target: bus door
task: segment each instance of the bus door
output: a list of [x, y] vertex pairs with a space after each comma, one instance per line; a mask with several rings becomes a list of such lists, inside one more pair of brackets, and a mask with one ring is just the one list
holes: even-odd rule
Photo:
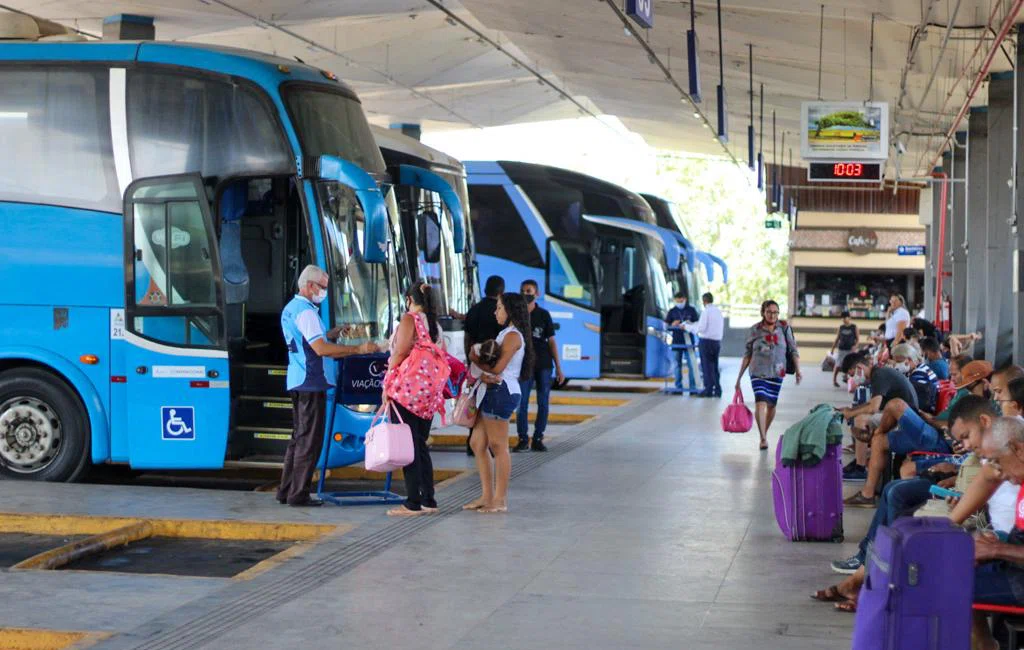
[[224, 308], [219, 251], [202, 178], [196, 174], [143, 179], [134, 182], [125, 190], [124, 215], [126, 286], [126, 308], [111, 310], [112, 394], [115, 416], [124, 420], [112, 430], [125, 432], [128, 461], [133, 468], [199, 469], [223, 467], [227, 445], [230, 407], [229, 366], [224, 331]]

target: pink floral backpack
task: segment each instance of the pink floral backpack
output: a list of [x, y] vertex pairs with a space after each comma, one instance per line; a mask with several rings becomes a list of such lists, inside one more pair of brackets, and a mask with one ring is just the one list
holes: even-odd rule
[[416, 338], [412, 350], [407, 358], [396, 368], [388, 368], [383, 384], [385, 396], [403, 406], [419, 417], [430, 420], [435, 413], [444, 411], [444, 392], [451, 372], [446, 353], [431, 340], [423, 317], [418, 314], [413, 317], [416, 330]]

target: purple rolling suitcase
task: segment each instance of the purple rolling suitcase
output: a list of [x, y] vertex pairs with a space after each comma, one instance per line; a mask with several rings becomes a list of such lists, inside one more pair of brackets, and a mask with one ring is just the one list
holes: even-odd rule
[[974, 543], [972, 537], [945, 518], [908, 518], [900, 518], [889, 527], [880, 527], [868, 555], [867, 572], [858, 600], [852, 646], [852, 650], [969, 650], [971, 646], [971, 629], [974, 574]]
[[785, 536], [792, 541], [843, 541], [843, 511], [841, 445], [829, 445], [823, 459], [816, 465], [783, 467], [782, 460], [783, 437], [779, 438], [776, 450], [776, 466], [772, 474], [772, 486], [775, 515], [780, 528]]

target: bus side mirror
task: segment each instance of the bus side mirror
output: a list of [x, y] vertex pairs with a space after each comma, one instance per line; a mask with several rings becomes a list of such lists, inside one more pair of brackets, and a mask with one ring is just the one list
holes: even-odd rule
[[425, 262], [433, 264], [440, 262], [441, 256], [441, 235], [438, 215], [432, 211], [425, 211], [420, 213], [419, 217], [418, 232], [419, 246], [424, 255]]

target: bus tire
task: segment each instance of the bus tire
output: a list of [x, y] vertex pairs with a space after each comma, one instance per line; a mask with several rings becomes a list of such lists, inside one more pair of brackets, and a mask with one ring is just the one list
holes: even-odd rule
[[88, 416], [78, 396], [70, 386], [50, 372], [37, 368], [17, 368], [0, 373], [0, 476], [14, 479], [59, 482], [74, 482], [89, 467], [90, 427]]

